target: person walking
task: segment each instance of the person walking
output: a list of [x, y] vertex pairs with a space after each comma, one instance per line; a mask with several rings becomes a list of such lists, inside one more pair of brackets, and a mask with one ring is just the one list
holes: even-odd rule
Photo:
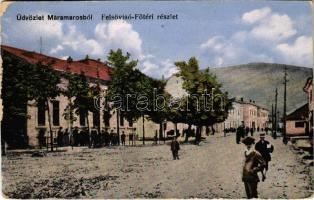
[[114, 131], [112, 130], [111, 129], [109, 137], [110, 139], [110, 145], [113, 146], [114, 144]]
[[244, 153], [244, 162], [242, 174], [242, 180], [244, 183], [245, 189], [247, 196], [248, 199], [253, 198], [258, 198], [257, 186], [259, 181], [259, 178], [257, 174], [260, 170], [262, 172], [266, 164], [262, 156], [258, 151], [254, 150], [253, 146], [255, 139], [249, 136], [242, 140], [242, 142], [246, 147], [246, 149]]
[[59, 127], [59, 129], [57, 133], [57, 141], [58, 147], [62, 147], [63, 145], [63, 132], [62, 127]]
[[[245, 136], [248, 136], [249, 131], [250, 133], [250, 129], [251, 128], [247, 127], [245, 129]], [[243, 136], [243, 138], [244, 138], [244, 137]]]
[[121, 142], [122, 146], [125, 146], [125, 142], [126, 136], [124, 132], [125, 131], [122, 131], [121, 138]]
[[240, 144], [240, 141], [241, 137], [244, 137], [245, 133], [244, 121], [242, 121], [240, 126], [237, 128], [236, 133], [236, 143], [239, 144]]
[[252, 128], [254, 127], [250, 128], [250, 133], [253, 138], [254, 131], [254, 128]]
[[265, 168], [265, 172], [263, 169], [262, 174], [262, 180], [263, 182], [266, 178], [266, 173], [268, 170], [268, 162], [272, 161], [271, 160], [271, 153], [272, 153], [274, 149], [273, 145], [270, 144], [269, 141], [265, 140], [265, 134], [263, 133], [260, 134], [260, 139], [255, 145], [255, 150], [259, 152], [262, 156], [265, 161], [266, 164], [264, 170]]
[[179, 159], [178, 151], [180, 150], [180, 145], [178, 141], [177, 142], [177, 137], [174, 136], [172, 141], [171, 144], [171, 149], [173, 157], [173, 160]]

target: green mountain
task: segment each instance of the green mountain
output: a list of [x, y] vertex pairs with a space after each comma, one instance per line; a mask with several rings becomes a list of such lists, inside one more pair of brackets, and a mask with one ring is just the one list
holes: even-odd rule
[[304, 67], [294, 66], [281, 64], [259, 63], [249, 63], [249, 64], [217, 68], [210, 68], [211, 73], [215, 74], [219, 80], [223, 85], [224, 90], [229, 92], [230, 96], [239, 98], [243, 97], [247, 100], [252, 99], [259, 105], [263, 106], [271, 110], [271, 106], [275, 101], [275, 89], [278, 88], [278, 109], [282, 115], [283, 105], [283, 100], [284, 84], [283, 86], [284, 68], [286, 67], [289, 81], [287, 84], [287, 112], [297, 108], [307, 102], [307, 96], [303, 89], [307, 78], [313, 76], [313, 69]]

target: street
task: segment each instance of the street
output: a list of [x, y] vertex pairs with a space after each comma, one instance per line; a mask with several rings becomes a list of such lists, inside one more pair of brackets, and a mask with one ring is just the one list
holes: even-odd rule
[[[149, 145], [142, 147], [119, 147], [91, 149], [76, 147], [72, 151], [69, 147], [68, 151], [48, 153], [43, 157], [31, 157], [31, 154], [17, 154], [10, 153], [2, 159], [2, 189], [5, 196], [11, 198], [138, 198], [246, 198], [244, 186], [241, 180], [241, 174], [244, 151], [244, 144], [236, 144], [234, 135], [225, 136], [209, 136], [208, 138], [198, 146], [190, 144], [181, 144], [181, 149], [179, 153], [180, 160], [172, 160], [170, 145], [159, 145], [155, 146]], [[300, 155], [294, 154], [291, 145], [284, 146], [280, 138], [273, 140], [270, 136], [266, 136], [266, 140], [270, 141], [275, 148], [265, 182], [260, 182], [258, 188], [259, 198], [306, 198], [313, 194], [313, 168], [300, 163]]]

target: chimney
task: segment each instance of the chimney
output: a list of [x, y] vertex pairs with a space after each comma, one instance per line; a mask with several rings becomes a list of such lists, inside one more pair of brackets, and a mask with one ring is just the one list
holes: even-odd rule
[[251, 98], [249, 101], [252, 102]]
[[255, 101], [252, 102], [255, 103]]
[[242, 103], [243, 101], [243, 97], [242, 96], [240, 100], [241, 100]]

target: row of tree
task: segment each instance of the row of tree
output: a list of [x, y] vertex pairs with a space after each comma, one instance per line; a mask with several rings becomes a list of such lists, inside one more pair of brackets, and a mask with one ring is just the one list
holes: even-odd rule
[[[216, 77], [210, 73], [208, 69], [203, 71], [199, 69], [198, 61], [193, 57], [187, 62], [183, 61], [175, 63], [179, 70], [178, 76], [182, 77], [183, 81], [183, 88], [190, 94], [174, 100], [165, 90], [166, 81], [154, 79], [143, 74], [138, 68], [138, 61], [132, 59], [129, 53], [123, 54], [122, 50], [119, 49], [115, 51], [111, 50], [108, 56], [108, 65], [113, 68], [110, 74], [111, 78], [108, 89], [102, 99], [99, 98], [103, 93], [100, 86], [101, 80], [97, 80], [91, 85], [87, 77], [82, 73], [78, 75], [68, 71], [60, 73], [56, 71], [50, 66], [45, 66], [41, 63], [31, 64], [10, 54], [3, 52], [3, 79], [2, 96], [4, 109], [2, 125], [2, 139], [15, 148], [27, 146], [26, 119], [29, 117], [27, 111], [27, 103], [32, 100], [38, 103], [43, 102], [48, 113], [48, 119], [51, 144], [53, 143], [53, 139], [50, 115], [49, 101], [62, 94], [68, 99], [68, 103], [63, 115], [68, 122], [70, 133], [77, 115], [84, 116], [86, 120], [88, 129], [89, 129], [88, 113], [91, 112], [103, 115], [103, 122], [106, 127], [110, 126], [109, 121], [115, 111], [117, 118], [117, 131], [119, 135], [119, 119], [123, 116], [130, 124], [142, 118], [143, 122], [143, 144], [145, 144], [145, 139], [144, 118], [148, 118], [154, 122], [160, 124], [160, 136], [162, 131], [162, 124], [166, 121], [170, 121], [175, 124], [180, 123], [188, 124], [188, 129], [190, 132], [192, 124], [197, 126], [196, 134], [200, 136], [202, 127], [212, 125], [225, 119], [231, 106], [227, 93], [223, 93], [221, 90], [222, 85], [218, 83]], [[207, 106], [208, 102], [201, 98], [195, 98], [195, 94], [200, 97], [204, 95], [204, 91], [215, 91], [215, 95], [219, 95], [221, 97], [211, 99], [210, 109], [198, 109]], [[156, 94], [163, 96], [162, 104], [166, 105], [156, 110]], [[99, 109], [94, 106], [96, 100], [104, 108], [101, 113]], [[125, 96], [130, 94], [130, 98], [120, 98]], [[72, 58], [68, 58], [68, 63], [72, 62]], [[127, 105], [127, 109], [120, 106]], [[173, 109], [174, 104], [179, 105]], [[186, 134], [187, 141], [189, 134]], [[19, 138], [24, 138], [20, 142]], [[23, 129], [22, 133], [18, 131]]]

